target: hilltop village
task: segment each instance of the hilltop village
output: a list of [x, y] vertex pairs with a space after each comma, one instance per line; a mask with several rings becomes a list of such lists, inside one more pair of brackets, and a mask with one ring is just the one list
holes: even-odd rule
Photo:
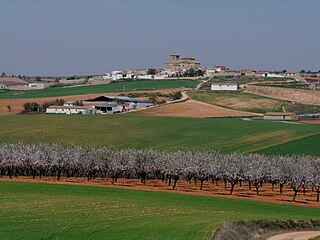
[[[147, 69], [116, 70], [100, 75], [57, 77], [29, 77], [18, 75], [8, 76], [5, 72], [0, 75], [0, 92], [14, 98], [43, 91], [56, 91], [59, 98], [62, 90], [69, 93], [58, 99], [40, 99], [21, 103], [19, 107], [13, 105], [13, 99], [2, 104], [2, 112], [14, 112], [18, 108], [24, 114], [36, 113], [59, 114], [116, 114], [141, 111], [142, 114], [202, 117], [243, 117], [255, 119], [290, 121], [316, 119], [320, 118], [320, 107], [314, 107], [319, 104], [317, 96], [320, 85], [320, 73], [302, 70], [298, 71], [283, 70], [279, 71], [265, 71], [249, 69], [235, 70], [222, 65], [212, 66], [204, 66], [194, 57], [182, 57], [178, 54], [171, 54], [168, 60], [164, 63], [164, 67]], [[264, 101], [257, 104], [257, 100], [247, 94], [253, 94], [265, 97]], [[105, 86], [118, 90], [105, 92], [111, 94], [100, 94]], [[91, 93], [89, 89], [93, 87], [98, 94], [92, 95], [83, 95], [83, 93]], [[139, 88], [130, 89], [130, 84], [141, 84]], [[67, 97], [73, 95], [82, 88], [78, 97]], [[157, 84], [162, 85], [158, 91], [154, 88]], [[207, 106], [199, 105], [199, 102], [211, 104]], [[214, 106], [225, 107], [222, 109], [212, 109]], [[246, 101], [241, 99], [244, 92], [247, 99]], [[279, 99], [272, 102], [266, 98]], [[171, 89], [165, 90], [161, 88], [167, 88], [172, 85]]]

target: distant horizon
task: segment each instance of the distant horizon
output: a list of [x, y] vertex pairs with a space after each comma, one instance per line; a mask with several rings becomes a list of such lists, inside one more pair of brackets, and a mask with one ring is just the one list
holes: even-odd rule
[[314, 0], [303, 1], [297, 0], [245, 0], [241, 1], [231, 0], [201, 1], [159, 0], [111, 0], [107, 1], [97, 0], [58, 1], [42, 0], [0, 0], [0, 8], [2, 12], [0, 16], [0, 71], [8, 74], [32, 76], [62, 76], [103, 74], [115, 70], [164, 67], [165, 62], [169, 59], [169, 55], [176, 52], [182, 56], [193, 56], [204, 66], [223, 65], [232, 69], [242, 69], [249, 68], [259, 71], [295, 71], [308, 70], [316, 72], [320, 70], [320, 34], [318, 30], [320, 1]]

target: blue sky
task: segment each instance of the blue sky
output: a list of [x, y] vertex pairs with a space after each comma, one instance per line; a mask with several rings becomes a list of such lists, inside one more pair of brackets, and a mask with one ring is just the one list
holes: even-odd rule
[[320, 70], [320, 33], [319, 29], [320, 17], [320, 1], [315, 0], [124, 0], [0, 0], [0, 72], [31, 75], [65, 75], [103, 73], [112, 70], [131, 68], [162, 67], [170, 54], [174, 52], [195, 57], [204, 65], [224, 65], [234, 68], [245, 68], [249, 67], [259, 70]]

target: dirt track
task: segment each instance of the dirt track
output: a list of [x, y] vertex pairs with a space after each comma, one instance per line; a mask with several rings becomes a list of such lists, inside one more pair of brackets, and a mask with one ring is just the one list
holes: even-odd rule
[[[43, 102], [53, 101], [56, 99], [63, 99], [66, 101], [86, 100], [87, 99], [92, 98], [103, 95], [108, 95], [115, 96], [121, 94], [120, 92], [114, 92], [112, 93], [103, 93], [87, 94], [83, 95], [63, 96], [58, 97], [40, 98], [34, 98], [12, 99], [0, 99], [0, 115], [11, 115], [19, 113], [23, 110], [23, 104], [27, 102], [39, 102], [40, 100], [40, 104], [45, 103]], [[135, 91], [134, 93], [150, 92], [169, 93], [186, 90], [183, 88], [176, 88], [174, 89], [153, 90], [147, 91]], [[12, 110], [11, 112], [8, 112], [7, 105], [10, 105]], [[126, 92], [129, 93], [131, 92]]]
[[89, 186], [112, 187], [140, 190], [167, 192], [215, 197], [241, 199], [263, 202], [267, 202], [281, 204], [287, 204], [301, 206], [320, 207], [320, 203], [316, 203], [316, 193], [312, 192], [311, 189], [307, 189], [306, 194], [300, 193], [298, 194], [296, 203], [292, 201], [292, 190], [285, 185], [282, 196], [279, 192], [279, 186], [275, 186], [274, 191], [271, 190], [271, 185], [266, 183], [260, 191], [260, 195], [258, 197], [253, 187], [250, 191], [247, 183], [242, 183], [242, 187], [236, 186], [232, 195], [229, 194], [229, 184], [226, 190], [222, 181], [217, 184], [216, 182], [212, 184], [211, 181], [204, 182], [203, 188], [200, 192], [200, 181], [195, 185], [194, 181], [188, 183], [184, 180], [180, 180], [178, 181], [176, 190], [172, 190], [172, 185], [170, 186], [165, 182], [158, 180], [147, 180], [144, 186], [139, 179], [119, 179], [115, 184], [111, 184], [111, 179], [96, 179], [89, 181], [84, 178], [62, 178], [59, 182], [55, 178], [49, 177], [32, 179], [32, 177], [21, 177], [10, 179], [7, 177], [2, 177], [0, 181], [20, 181], [24, 182], [47, 183], [81, 185]]
[[320, 105], [320, 91], [311, 90], [297, 89], [286, 88], [276, 87], [256, 86], [254, 85], [245, 85], [245, 88], [246, 86], [245, 92], [251, 93], [268, 97], [286, 100], [292, 101], [304, 104], [319, 105]]
[[303, 232], [297, 232], [285, 233], [277, 235], [267, 239], [268, 240], [308, 240], [314, 238], [318, 236], [320, 236], [320, 231], [305, 231]]
[[184, 102], [166, 105], [140, 111], [139, 113], [144, 115], [161, 116], [184, 117], [235, 117], [256, 116], [260, 114], [257, 114], [228, 109], [205, 103], [198, 101], [193, 100], [189, 100]]
[[299, 122], [307, 124], [320, 125], [320, 120], [307, 120], [303, 121], [299, 121]]

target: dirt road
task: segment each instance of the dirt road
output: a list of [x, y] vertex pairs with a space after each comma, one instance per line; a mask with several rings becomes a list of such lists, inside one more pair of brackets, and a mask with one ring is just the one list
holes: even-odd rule
[[267, 239], [268, 240], [307, 240], [320, 236], [320, 231], [306, 231], [304, 232], [297, 232], [285, 233], [277, 235]]

